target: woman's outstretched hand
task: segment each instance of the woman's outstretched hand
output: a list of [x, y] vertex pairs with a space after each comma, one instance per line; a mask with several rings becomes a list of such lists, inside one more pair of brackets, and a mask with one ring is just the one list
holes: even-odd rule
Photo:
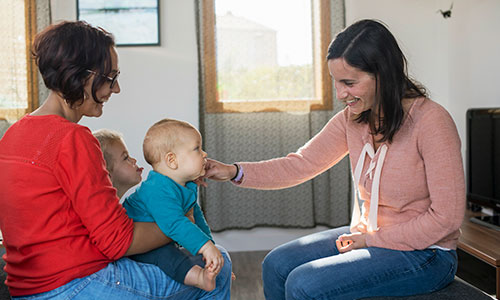
[[237, 169], [235, 165], [231, 164], [225, 164], [215, 160], [211, 159], [207, 159], [205, 167], [206, 174], [202, 177], [217, 181], [228, 181], [236, 175]]
[[194, 181], [197, 185], [202, 186], [207, 186], [205, 179], [206, 178], [217, 181], [228, 181], [235, 176], [237, 171], [235, 165], [231, 164], [225, 164], [215, 160], [207, 158], [205, 165], [205, 175], [198, 178]]

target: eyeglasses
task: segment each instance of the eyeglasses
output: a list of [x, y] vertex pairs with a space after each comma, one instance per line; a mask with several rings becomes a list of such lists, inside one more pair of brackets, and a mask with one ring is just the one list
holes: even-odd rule
[[96, 72], [91, 70], [85, 70], [88, 72], [92, 74], [100, 76], [106, 78], [109, 82], [110, 80], [110, 89], [113, 89], [118, 79], [118, 77], [120, 73], [120, 71], [117, 71], [113, 77], [109, 77], [109, 76], [99, 73]]

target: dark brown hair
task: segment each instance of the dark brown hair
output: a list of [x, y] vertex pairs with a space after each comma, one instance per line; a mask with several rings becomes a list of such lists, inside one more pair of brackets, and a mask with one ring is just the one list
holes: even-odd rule
[[[72, 106], [84, 99], [84, 87], [91, 74], [88, 70], [94, 71], [100, 74], [109, 74], [112, 70], [111, 48], [115, 45], [113, 35], [100, 28], [94, 27], [83, 21], [70, 22], [65, 21], [60, 23], [49, 26], [35, 36], [32, 52], [44, 81], [48, 89], [58, 92]], [[98, 102], [96, 92], [108, 80], [102, 76], [95, 76], [92, 85], [92, 96], [94, 101]]]
[[373, 75], [376, 80], [376, 97], [372, 109], [361, 113], [356, 120], [361, 123], [368, 123], [373, 134], [382, 134], [381, 142], [387, 141], [391, 143], [394, 135], [402, 125], [404, 117], [402, 102], [404, 98], [426, 97], [427, 93], [425, 87], [410, 78], [407, 71], [407, 61], [395, 38], [387, 28], [381, 22], [374, 20], [362, 20], [353, 24], [337, 35], [330, 45], [328, 51], [327, 60], [339, 58], [343, 58], [349, 65]]

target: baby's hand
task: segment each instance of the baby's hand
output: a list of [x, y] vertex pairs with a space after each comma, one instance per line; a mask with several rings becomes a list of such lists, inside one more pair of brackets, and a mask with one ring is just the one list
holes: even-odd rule
[[203, 255], [203, 258], [206, 264], [205, 267], [208, 271], [218, 274], [222, 268], [224, 264], [224, 260], [219, 250], [215, 246], [212, 241], [209, 241], [203, 245], [199, 252]]
[[194, 208], [191, 208], [186, 214], [185, 216], [193, 223], [195, 223], [194, 214]]

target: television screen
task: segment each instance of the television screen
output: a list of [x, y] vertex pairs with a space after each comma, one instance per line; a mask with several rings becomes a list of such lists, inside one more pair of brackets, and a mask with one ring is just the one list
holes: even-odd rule
[[500, 210], [500, 108], [478, 108], [467, 110], [467, 128], [466, 161], [467, 177], [467, 198], [469, 202], [478, 205], [491, 208], [498, 213]]

